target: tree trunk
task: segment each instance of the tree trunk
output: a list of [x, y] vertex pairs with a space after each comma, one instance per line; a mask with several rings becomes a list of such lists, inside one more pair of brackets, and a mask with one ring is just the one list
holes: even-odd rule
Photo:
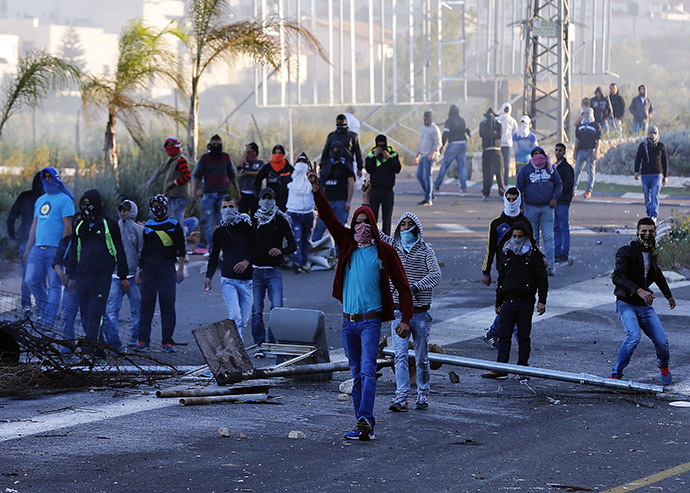
[[106, 169], [111, 169], [115, 172], [116, 184], [119, 190], [119, 176], [118, 165], [119, 165], [116, 145], [116, 132], [115, 128], [116, 122], [116, 117], [113, 112], [109, 112], [109, 118], [106, 126], [104, 152], [104, 158]]
[[198, 85], [199, 77], [192, 77], [192, 92], [190, 98], [190, 106], [188, 126], [188, 157], [192, 162], [196, 162], [197, 158], [198, 136], [199, 127], [198, 116], [199, 107], [198, 94]]

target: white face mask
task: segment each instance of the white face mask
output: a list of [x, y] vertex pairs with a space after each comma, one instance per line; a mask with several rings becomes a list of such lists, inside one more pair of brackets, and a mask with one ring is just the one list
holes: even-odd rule
[[506, 196], [503, 197], [504, 203], [504, 212], [507, 216], [512, 217], [517, 217], [520, 213], [521, 197], [518, 192], [518, 197], [513, 203], [509, 202]]

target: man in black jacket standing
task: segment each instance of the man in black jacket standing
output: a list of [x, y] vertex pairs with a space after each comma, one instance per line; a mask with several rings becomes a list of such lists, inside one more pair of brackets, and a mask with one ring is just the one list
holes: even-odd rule
[[356, 173], [358, 177], [361, 177], [364, 165], [358, 137], [356, 133], [349, 130], [346, 116], [340, 113], [336, 119], [336, 130], [329, 134], [325, 143], [320, 162], [322, 166], [332, 157], [330, 153], [333, 147], [333, 142], [337, 141], [341, 144], [341, 148], [346, 162], [355, 173], [355, 162], [356, 164]]
[[562, 142], [555, 145], [555, 156], [556, 162], [554, 166], [560, 176], [563, 187], [563, 191], [558, 198], [555, 210], [554, 225], [554, 256], [556, 262], [567, 262], [569, 257], [570, 240], [569, 217], [569, 209], [573, 197], [574, 185], [574, 170], [565, 157], [566, 147]]
[[609, 123], [611, 127], [615, 128], [618, 138], [622, 137], [622, 119], [625, 113], [625, 102], [619, 91], [619, 89], [616, 83], [611, 83], [609, 87], [610, 91], [608, 98], [610, 103], [612, 114], [610, 117]]
[[379, 207], [382, 211], [382, 230], [386, 235], [390, 236], [392, 216], [394, 204], [394, 189], [396, 176], [401, 170], [401, 166], [398, 155], [387, 143], [387, 139], [385, 135], [377, 135], [375, 142], [375, 146], [367, 156], [365, 162], [365, 169], [370, 175], [371, 181], [370, 206], [374, 213], [376, 220], [378, 221]]
[[641, 178], [646, 209], [647, 217], [649, 217], [656, 223], [658, 215], [659, 197], [661, 186], [665, 186], [668, 181], [668, 154], [664, 144], [660, 140], [659, 129], [655, 126], [649, 126], [647, 138], [639, 145], [635, 160], [634, 177], [637, 181]]
[[[93, 343], [103, 343], [104, 339], [101, 325], [105, 312], [111, 284], [111, 277], [116, 267], [122, 293], [129, 292], [128, 266], [119, 226], [115, 220], [105, 216], [99, 190], [92, 189], [85, 192], [79, 202], [82, 218], [73, 233], [73, 240], [68, 256], [70, 279], [68, 289], [72, 290], [76, 284], [83, 327], [87, 340]], [[93, 352], [93, 348], [87, 348], [86, 352]], [[102, 355], [101, 351], [96, 351], [96, 355]]]
[[669, 385], [673, 381], [669, 366], [669, 343], [662, 325], [652, 305], [655, 297], [649, 286], [655, 282], [673, 310], [677, 305], [661, 269], [657, 265], [656, 236], [656, 226], [653, 220], [647, 217], [639, 220], [637, 226], [637, 238], [617, 251], [615, 265], [612, 277], [616, 299], [616, 309], [627, 336], [621, 346], [609, 378], [621, 379], [634, 351], [639, 343], [642, 331], [651, 339], [655, 347], [658, 367], [661, 373], [661, 385]]
[[490, 107], [485, 114], [485, 120], [481, 121], [479, 129], [480, 136], [482, 140], [482, 149], [483, 193], [483, 200], [488, 201], [494, 175], [498, 186], [499, 197], [502, 197], [504, 193], [503, 174], [503, 159], [501, 149], [501, 141], [502, 131], [500, 122], [496, 119], [496, 115]]
[[[540, 316], [545, 313], [548, 288], [548, 279], [542, 255], [527, 225], [522, 222], [516, 222], [506, 234], [500, 246], [503, 255], [499, 268], [499, 275], [497, 283], [495, 310], [499, 317], [497, 362], [508, 363], [510, 354], [511, 338], [514, 327], [517, 323], [518, 355], [518, 365], [527, 366], [531, 350], [531, 342], [530, 338], [535, 299], [538, 293], [537, 312]], [[490, 371], [482, 375], [483, 378], [504, 379], [508, 376], [501, 372]]]

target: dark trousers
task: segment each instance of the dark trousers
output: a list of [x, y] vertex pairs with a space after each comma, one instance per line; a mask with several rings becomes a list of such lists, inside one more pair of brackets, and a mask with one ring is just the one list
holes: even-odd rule
[[[105, 313], [111, 282], [111, 273], [101, 273], [99, 274], [87, 274], [79, 275], [75, 278], [82, 323], [86, 338], [91, 343], [97, 343], [102, 344], [104, 340], [101, 328], [103, 317]], [[85, 348], [85, 352], [93, 354], [95, 352], [93, 347], [89, 348]], [[97, 353], [102, 356], [102, 352], [98, 351]]]
[[142, 271], [141, 278], [141, 313], [139, 333], [139, 342], [150, 343], [151, 325], [157, 297], [159, 302], [161, 316], [162, 338], [162, 344], [173, 344], [173, 334], [176, 323], [175, 303], [176, 291], [175, 264], [170, 264], [159, 266], [145, 266]]
[[370, 196], [370, 205], [376, 219], [378, 221], [379, 206], [382, 211], [382, 230], [385, 234], [390, 236], [391, 232], [391, 224], [394, 205], [394, 192], [392, 187], [390, 188], [372, 188]]
[[534, 309], [534, 303], [524, 302], [515, 302], [505, 301], [502, 306], [500, 311], [498, 335], [498, 351], [497, 362], [507, 363], [509, 360], [511, 345], [511, 338], [515, 324], [517, 324], [518, 354], [518, 365], [527, 366], [531, 350], [530, 333], [531, 335], [532, 316]]
[[489, 197], [494, 176], [495, 176], [500, 196], [502, 196], [504, 192], [503, 173], [503, 158], [501, 150], [497, 149], [487, 149], [482, 152], [483, 191], [482, 192], [485, 197]]
[[247, 213], [251, 215], [258, 210], [258, 201], [256, 195], [244, 193], [242, 191], [238, 205], [239, 211], [242, 213]]

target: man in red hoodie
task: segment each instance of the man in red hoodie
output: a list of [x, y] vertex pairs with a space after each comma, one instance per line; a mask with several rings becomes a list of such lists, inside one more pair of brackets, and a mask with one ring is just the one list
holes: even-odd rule
[[355, 211], [350, 229], [340, 223], [320, 188], [318, 176], [314, 167], [310, 164], [308, 178], [312, 185], [315, 203], [320, 216], [328, 229], [338, 249], [338, 261], [331, 295], [343, 303], [342, 342], [354, 380], [352, 395], [357, 422], [355, 429], [345, 434], [345, 439], [369, 441], [375, 438], [374, 431], [375, 421], [373, 413], [376, 388], [376, 362], [382, 322], [394, 320], [394, 307], [389, 280], [398, 292], [402, 317], [395, 330], [400, 337], [406, 337], [410, 329], [409, 325], [413, 312], [412, 294], [403, 267], [393, 247], [381, 241], [373, 212], [368, 206], [362, 206]]

